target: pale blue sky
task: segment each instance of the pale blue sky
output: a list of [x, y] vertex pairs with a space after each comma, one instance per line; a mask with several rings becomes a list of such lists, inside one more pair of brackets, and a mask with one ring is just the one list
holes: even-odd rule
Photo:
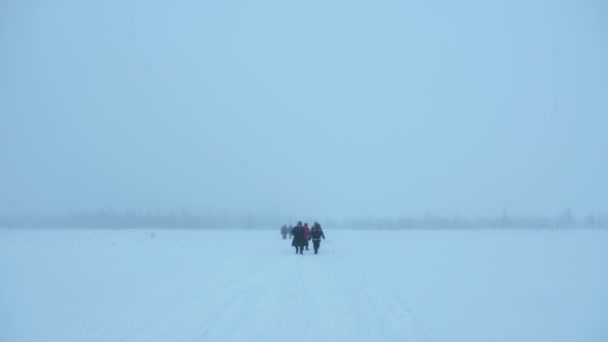
[[306, 217], [392, 216], [425, 214], [492, 215], [506, 210], [523, 214], [554, 214], [568, 207], [580, 214], [608, 212], [608, 2], [587, 0], [497, 1], [115, 1], [46, 1], [0, 0], [0, 214], [48, 213], [103, 209], [168, 210], [208, 213], [272, 213]]

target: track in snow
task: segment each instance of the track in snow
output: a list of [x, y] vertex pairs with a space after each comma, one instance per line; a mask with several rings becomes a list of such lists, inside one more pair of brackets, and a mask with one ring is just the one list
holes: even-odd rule
[[[303, 255], [296, 255], [288, 240], [270, 239], [267, 232], [245, 233], [247, 239], [213, 239], [213, 246], [208, 246], [207, 232], [185, 232], [196, 237], [195, 241], [186, 240], [164, 241], [162, 231], [154, 241], [144, 241], [139, 246], [123, 240], [118, 244], [107, 245], [100, 253], [104, 254], [122, 246], [127, 256], [138, 252], [128, 248], [150, 248], [149, 243], [157, 246], [144, 254], [152, 266], [134, 282], [125, 281], [123, 291], [143, 291], [141, 297], [131, 301], [122, 302], [108, 294], [107, 301], [114, 304], [116, 311], [113, 317], [100, 317], [89, 321], [89, 329], [66, 339], [93, 341], [272, 341], [288, 341], [297, 338], [318, 341], [423, 341], [429, 340], [418, 328], [406, 306], [399, 297], [367, 279], [365, 270], [351, 263], [348, 256], [337, 252], [333, 239], [322, 242], [320, 254], [314, 255], [312, 248]], [[104, 281], [106, 274], [97, 280]], [[136, 286], [142, 289], [128, 288]]]

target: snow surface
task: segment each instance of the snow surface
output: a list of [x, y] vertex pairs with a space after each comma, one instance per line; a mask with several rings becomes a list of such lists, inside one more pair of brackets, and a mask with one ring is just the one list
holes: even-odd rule
[[319, 256], [312, 254], [312, 247], [302, 255], [296, 255], [288, 240], [282, 240], [278, 231], [112, 230], [0, 230], [0, 342], [53, 341], [291, 341], [480, 341], [608, 341], [608, 231], [594, 230], [527, 231], [479, 230], [453, 231], [334, 231], [326, 228]]

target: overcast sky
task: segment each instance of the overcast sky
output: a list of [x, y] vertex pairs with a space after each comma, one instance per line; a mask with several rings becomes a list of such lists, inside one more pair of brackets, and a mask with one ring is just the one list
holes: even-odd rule
[[608, 2], [600, 0], [410, 1], [385, 0], [227, 1], [160, 1], [0, 0], [0, 215], [108, 209], [187, 211], [198, 213], [259, 213], [314, 217], [390, 216], [419, 215], [429, 212], [450, 215], [490, 215], [502, 213], [553, 215], [568, 207], [578, 214], [608, 212]]

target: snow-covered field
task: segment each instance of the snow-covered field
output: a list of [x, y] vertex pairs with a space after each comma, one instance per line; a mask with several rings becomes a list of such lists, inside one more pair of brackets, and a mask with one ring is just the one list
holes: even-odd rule
[[527, 231], [481, 230], [453, 231], [336, 231], [326, 228], [319, 255], [313, 255], [312, 248], [303, 255], [296, 255], [288, 240], [282, 240], [278, 231], [114, 230], [0, 230], [0, 342], [138, 341], [387, 341], [488, 342], [505, 341], [608, 341], [608, 231], [592, 230]]

